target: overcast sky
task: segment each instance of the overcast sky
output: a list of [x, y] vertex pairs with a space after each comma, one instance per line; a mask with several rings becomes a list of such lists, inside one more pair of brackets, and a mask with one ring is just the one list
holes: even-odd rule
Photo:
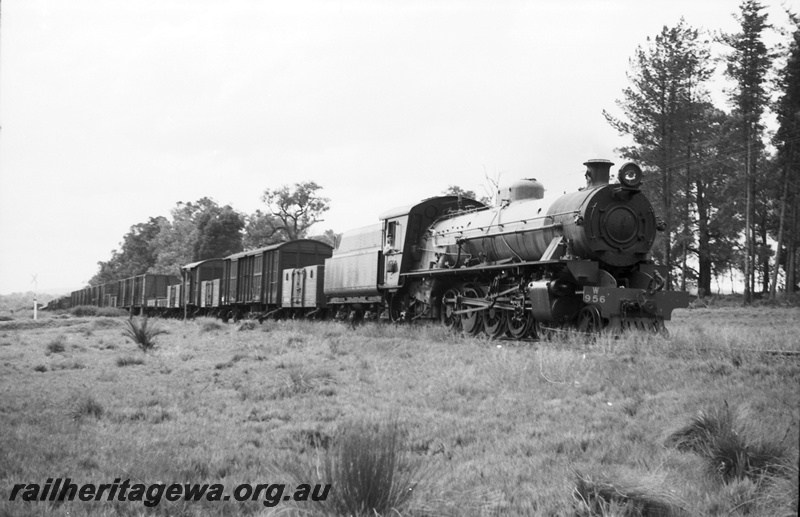
[[[33, 289], [32, 275], [37, 273], [39, 292], [80, 289], [97, 271], [97, 261], [108, 260], [132, 225], [169, 214], [174, 205], [207, 196], [247, 214], [263, 208], [263, 189], [310, 179], [322, 185], [332, 207], [313, 233], [345, 230], [376, 222], [382, 210], [435, 196], [454, 183], [482, 194], [485, 173], [507, 179], [537, 177], [551, 193], [581, 187], [585, 159], [606, 158], [622, 165], [614, 150], [627, 143], [604, 121], [603, 109], [615, 112], [636, 47], [683, 17], [691, 27], [737, 32], [738, 0], [335, 1], [197, 0], [7, 0], [2, 3], [0, 31], [0, 295]], [[763, 1], [774, 24], [786, 20], [779, 0]]]

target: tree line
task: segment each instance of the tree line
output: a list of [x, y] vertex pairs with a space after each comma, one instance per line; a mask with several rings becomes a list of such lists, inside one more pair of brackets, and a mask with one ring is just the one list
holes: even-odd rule
[[[171, 212], [171, 218], [161, 216], [149, 218], [146, 222], [133, 225], [123, 239], [118, 250], [112, 251], [110, 260], [98, 262], [99, 269], [89, 283], [96, 285], [146, 273], [180, 275], [181, 266], [198, 261], [226, 256], [245, 250], [307, 237], [311, 226], [322, 221], [321, 217], [329, 208], [329, 199], [321, 195], [322, 187], [312, 181], [263, 191], [262, 200], [267, 207], [247, 216], [228, 205], [220, 206], [211, 198], [204, 197], [194, 202], [178, 202]], [[310, 237], [334, 245], [338, 236], [330, 229], [323, 234]]]
[[[744, 278], [744, 301], [749, 304], [755, 292], [768, 293], [774, 298], [780, 279], [789, 292], [797, 290], [798, 220], [800, 153], [800, 26], [798, 17], [787, 12], [793, 30], [787, 44], [769, 48], [764, 41], [767, 31], [773, 30], [763, 6], [756, 0], [744, 0], [735, 16], [740, 26], [737, 33], [709, 35], [689, 26], [682, 18], [675, 27], [667, 27], [636, 50], [630, 62], [629, 83], [616, 103], [623, 116], [617, 117], [604, 110], [607, 123], [634, 142], [618, 151], [623, 157], [641, 163], [651, 178], [643, 187], [667, 226], [654, 246], [654, 258], [669, 266], [672, 286], [685, 290], [693, 284], [704, 293], [711, 292], [712, 279], [728, 278], [737, 270]], [[726, 91], [727, 107], [714, 106], [709, 89], [717, 65], [733, 86]], [[723, 44], [724, 55], [712, 56], [712, 42]], [[770, 116], [777, 121], [777, 129], [769, 132], [767, 122]]]

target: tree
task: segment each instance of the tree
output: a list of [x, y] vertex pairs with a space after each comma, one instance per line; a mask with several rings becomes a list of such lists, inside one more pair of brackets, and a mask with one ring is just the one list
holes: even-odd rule
[[622, 155], [657, 173], [656, 180], [645, 182], [643, 188], [664, 218], [665, 230], [653, 254], [669, 267], [671, 272], [677, 269], [676, 255], [682, 255], [681, 276], [684, 283], [687, 276], [687, 257], [693, 242], [690, 217], [693, 210], [692, 193], [698, 171], [693, 168], [700, 146], [702, 128], [697, 122], [699, 114], [705, 109], [707, 93], [703, 85], [712, 73], [707, 67], [709, 52], [707, 42], [700, 39], [699, 31], [689, 28], [682, 19], [677, 26], [672, 28], [665, 27], [652, 41], [649, 37], [647, 48], [638, 47], [631, 63], [632, 71], [627, 75], [632, 85], [623, 90], [623, 99], [616, 102], [626, 118], [617, 118], [604, 111], [607, 120], [619, 133], [633, 137], [634, 145], [619, 150]]
[[96, 285], [127, 277], [143, 274], [156, 263], [157, 251], [153, 244], [166, 219], [160, 216], [155, 218], [151, 217], [146, 223], [140, 223], [132, 226], [129, 232], [125, 235], [121, 244], [121, 251], [112, 250], [112, 258], [106, 262], [99, 262], [99, 272], [89, 281], [90, 285]]
[[465, 190], [458, 186], [454, 185], [449, 185], [447, 189], [441, 193], [444, 195], [449, 196], [460, 196], [471, 199], [476, 200], [478, 199], [474, 191], [470, 190]]
[[274, 238], [280, 233], [284, 240], [293, 240], [305, 237], [310, 227], [315, 223], [322, 222], [321, 215], [329, 209], [329, 198], [321, 197], [317, 192], [323, 188], [313, 181], [309, 182], [295, 183], [293, 190], [285, 185], [277, 189], [265, 189], [262, 199], [267, 206], [270, 217], [266, 217], [262, 213], [258, 223], [263, 225], [267, 233], [271, 232], [268, 238]]
[[452, 195], [456, 196], [460, 195], [463, 197], [479, 201], [485, 205], [489, 206], [493, 205], [493, 199], [497, 194], [501, 172], [496, 172], [492, 177], [484, 167], [484, 183], [481, 185], [485, 193], [483, 196], [478, 196], [474, 190], [465, 190], [461, 187], [456, 185], [449, 185], [447, 189], [442, 192], [443, 195]]
[[335, 248], [337, 248], [339, 243], [341, 242], [341, 238], [342, 234], [338, 233], [331, 229], [327, 229], [323, 234], [311, 236], [308, 238], [312, 239], [329, 244]]
[[178, 207], [172, 210], [173, 219], [171, 222], [167, 220], [163, 221], [161, 230], [154, 240], [153, 245], [158, 251], [156, 262], [148, 271], [148, 273], [157, 274], [180, 275], [182, 266], [194, 261], [194, 247], [197, 240], [198, 232], [196, 225], [192, 220], [182, 216], [180, 209], [182, 203], [178, 203]]
[[746, 198], [745, 221], [745, 280], [744, 303], [750, 304], [755, 280], [754, 267], [755, 257], [754, 230], [756, 215], [755, 206], [757, 186], [756, 178], [757, 164], [763, 128], [760, 121], [768, 102], [768, 92], [766, 86], [766, 77], [771, 65], [772, 57], [762, 39], [762, 34], [768, 27], [766, 13], [761, 13], [763, 6], [756, 0], [744, 0], [740, 6], [740, 14], [737, 18], [741, 25], [741, 33], [723, 36], [721, 40], [733, 50], [726, 58], [727, 64], [725, 75], [735, 81], [735, 86], [730, 93], [729, 100], [739, 120], [739, 138], [745, 154], [744, 170]]
[[254, 249], [278, 243], [286, 239], [283, 232], [279, 231], [282, 226], [281, 221], [270, 213], [265, 213], [260, 210], [256, 210], [256, 212], [246, 218], [246, 223], [243, 242], [245, 249]]
[[199, 261], [214, 258], [219, 258], [242, 251], [243, 247], [242, 240], [242, 231], [245, 226], [244, 217], [227, 205], [216, 212], [206, 212], [200, 217], [197, 225], [198, 237], [195, 246], [194, 260]]
[[[776, 111], [779, 127], [773, 139], [777, 152], [777, 162], [781, 172], [781, 181], [782, 189], [780, 205], [779, 225], [776, 238], [777, 243], [775, 263], [771, 285], [770, 298], [775, 299], [778, 270], [783, 257], [787, 294], [795, 289], [795, 272], [797, 251], [796, 246], [798, 231], [798, 226], [796, 206], [798, 202], [800, 169], [800, 19], [792, 17], [795, 28], [789, 48], [789, 55], [785, 66], [779, 74], [779, 86], [782, 94], [776, 105]], [[782, 248], [787, 241], [786, 252], [782, 256]], [[788, 210], [789, 205], [794, 208]]]
[[[221, 207], [211, 198], [204, 197], [194, 202], [178, 202], [171, 211], [172, 221], [163, 220], [161, 230], [154, 240], [153, 245], [158, 251], [155, 264], [149, 269], [147, 273], [179, 275], [183, 265], [200, 260], [202, 255], [203, 259], [224, 256], [227, 249], [241, 251], [241, 229], [244, 224], [243, 217], [229, 206]], [[239, 219], [242, 225], [237, 228], [235, 221], [231, 219], [234, 224], [221, 232], [218, 219], [228, 212], [233, 212]], [[210, 253], [220, 253], [214, 256], [206, 256]], [[213, 235], [207, 235], [210, 231]]]

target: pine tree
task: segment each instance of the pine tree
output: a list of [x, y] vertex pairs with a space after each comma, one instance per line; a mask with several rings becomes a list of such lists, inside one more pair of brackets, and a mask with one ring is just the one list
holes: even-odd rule
[[[709, 53], [706, 42], [702, 41], [698, 31], [688, 27], [682, 19], [677, 26], [672, 28], [664, 27], [660, 34], [648, 42], [648, 48], [638, 47], [635, 56], [631, 61], [632, 71], [627, 75], [632, 85], [623, 90], [623, 99], [616, 102], [626, 117], [622, 120], [604, 112], [607, 121], [622, 134], [633, 137], [634, 145], [620, 150], [624, 157], [637, 161], [658, 175], [653, 180], [645, 182], [644, 189], [664, 219], [666, 230], [653, 253], [673, 270], [676, 265], [676, 251], [682, 254], [682, 278], [686, 278], [686, 257], [693, 245], [693, 234], [690, 219], [693, 208], [691, 197], [693, 189], [693, 176], [698, 173], [691, 168], [696, 155], [700, 129], [697, 124], [698, 114], [703, 108], [706, 95], [704, 85], [712, 72], [705, 66]], [[679, 249], [673, 248], [677, 241]]]
[[[776, 256], [771, 285], [770, 297], [774, 299], [776, 295], [777, 274], [782, 257], [786, 276], [787, 294], [795, 289], [795, 272], [797, 251], [796, 247], [798, 232], [797, 212], [789, 207], [796, 207], [800, 188], [800, 18], [792, 18], [796, 28], [792, 36], [788, 58], [779, 78], [779, 87], [782, 93], [776, 107], [776, 111], [779, 127], [772, 141], [777, 149], [777, 161], [781, 171], [782, 192], [780, 206], [779, 227], [776, 238], [777, 244]], [[786, 243], [786, 253], [782, 255], [782, 247]]]
[[754, 288], [756, 251], [755, 246], [755, 238], [757, 178], [757, 158], [761, 150], [760, 139], [763, 129], [761, 118], [768, 103], [767, 76], [772, 61], [772, 57], [761, 37], [768, 26], [766, 13], [762, 13], [763, 7], [757, 0], [744, 0], [740, 6], [741, 15], [737, 18], [741, 25], [741, 32], [731, 35], [724, 35], [721, 40], [733, 49], [727, 57], [726, 75], [735, 81], [735, 86], [730, 95], [730, 102], [738, 118], [741, 147], [745, 156], [745, 195], [746, 199], [745, 220], [745, 284], [744, 303], [749, 304], [752, 299], [752, 292]]

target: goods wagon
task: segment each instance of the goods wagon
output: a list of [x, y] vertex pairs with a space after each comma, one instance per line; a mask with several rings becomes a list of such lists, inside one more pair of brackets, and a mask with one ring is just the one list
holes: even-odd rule
[[324, 265], [314, 265], [303, 268], [295, 268], [283, 270], [283, 281], [281, 307], [286, 316], [291, 317], [324, 318], [326, 305], [323, 289], [325, 270]]
[[156, 314], [167, 308], [167, 292], [169, 286], [180, 283], [180, 279], [173, 275], [144, 274], [120, 280], [117, 284], [117, 307], [125, 309], [134, 314]]
[[216, 258], [188, 264], [182, 267], [183, 282], [170, 290], [171, 295], [168, 303], [173, 307], [172, 302], [178, 302], [188, 315], [215, 315], [216, 311], [220, 306], [220, 289], [224, 266], [224, 259]]
[[245, 316], [261, 319], [266, 317], [279, 315], [282, 298], [282, 273], [285, 269], [302, 268], [307, 266], [323, 264], [325, 259], [332, 255], [332, 247], [320, 241], [309, 239], [300, 239], [234, 254], [223, 259], [223, 273], [221, 281], [220, 303], [224, 308], [223, 319], [233, 318], [238, 319]]

